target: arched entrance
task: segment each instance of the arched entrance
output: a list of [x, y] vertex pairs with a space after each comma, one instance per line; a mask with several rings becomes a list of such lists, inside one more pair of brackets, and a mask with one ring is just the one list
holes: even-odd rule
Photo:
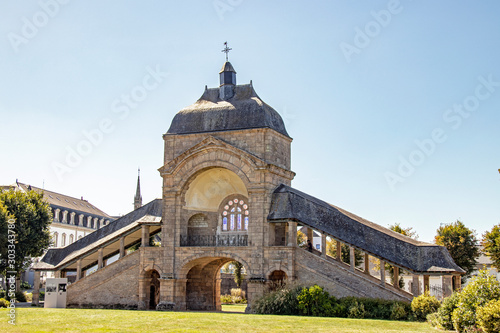
[[155, 310], [159, 302], [160, 292], [160, 283], [159, 279], [160, 277], [159, 273], [155, 270], [152, 270], [147, 273], [147, 277], [149, 278], [150, 282], [149, 281], [148, 296], [148, 308], [151, 310]]
[[285, 272], [281, 270], [274, 270], [269, 276], [270, 285], [270, 289], [275, 289], [283, 285], [285, 282], [287, 278], [287, 276]]
[[221, 282], [221, 268], [227, 263], [235, 260], [231, 258], [222, 258], [206, 257], [204, 258], [196, 259], [186, 265], [184, 269], [187, 269], [186, 280], [186, 293], [185, 295], [186, 309], [189, 310], [221, 311], [221, 302], [220, 298]]

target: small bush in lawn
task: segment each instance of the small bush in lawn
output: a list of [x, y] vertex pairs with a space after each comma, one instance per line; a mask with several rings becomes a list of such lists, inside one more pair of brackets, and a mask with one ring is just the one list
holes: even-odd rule
[[4, 298], [0, 298], [0, 308], [8, 308], [10, 306], [10, 302]]
[[437, 312], [440, 306], [440, 303], [435, 296], [430, 296], [427, 290], [425, 293], [419, 296], [414, 298], [411, 303], [411, 308], [416, 317], [416, 319], [421, 321], [425, 321], [427, 316], [432, 313]]
[[483, 306], [478, 308], [477, 313], [477, 320], [478, 326], [488, 333], [496, 332], [500, 332], [500, 300], [493, 300]]
[[391, 307], [390, 306], [391, 312], [390, 319], [395, 320], [407, 320], [408, 318], [409, 313], [408, 308], [404, 303], [400, 302], [394, 302]]
[[365, 317], [366, 313], [365, 309], [363, 304], [358, 302], [359, 301], [354, 301], [348, 310], [348, 318], [352, 318], [361, 319]]
[[365, 318], [376, 319], [390, 319], [392, 311], [391, 311], [394, 301], [385, 300], [381, 299], [365, 298], [359, 298], [358, 301], [362, 303], [366, 312]]
[[[308, 288], [303, 288], [300, 293], [297, 297], [298, 303], [298, 307], [304, 315], [319, 316], [331, 316], [334, 314], [331, 300], [328, 292], [324, 291], [323, 288], [317, 285], [315, 285]], [[336, 300], [333, 298], [333, 304]]]
[[284, 284], [281, 288], [264, 294], [253, 302], [252, 307], [258, 314], [267, 314], [290, 315], [299, 315], [300, 311], [298, 307], [298, 302], [297, 297], [303, 288], [303, 286], [296, 284]]
[[451, 296], [444, 299], [440, 307], [435, 316], [428, 317], [428, 321], [430, 322], [432, 326], [445, 330], [453, 330], [453, 322], [452, 317], [453, 311], [457, 308], [459, 297], [459, 293], [455, 292]]
[[460, 293], [458, 303], [456, 308], [453, 312], [452, 317], [454, 328], [459, 332], [463, 332], [468, 328], [476, 326], [477, 322], [476, 314], [479, 307], [486, 305], [490, 301], [500, 299], [500, 282], [493, 276], [489, 275], [488, 271], [482, 269], [467, 285]]

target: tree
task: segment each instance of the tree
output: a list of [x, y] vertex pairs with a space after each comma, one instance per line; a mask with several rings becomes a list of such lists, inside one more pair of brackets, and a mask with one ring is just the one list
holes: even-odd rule
[[[27, 268], [31, 263], [31, 258], [37, 257], [41, 256], [51, 243], [51, 238], [49, 230], [49, 226], [51, 222], [52, 216], [49, 204], [43, 200], [43, 194], [31, 190], [27, 192], [16, 191], [12, 189], [7, 191], [0, 191], [0, 272], [4, 274], [8, 271], [15, 271], [19, 274]], [[5, 260], [11, 253], [14, 253], [14, 263], [13, 265]], [[10, 233], [6, 230], [14, 230]]]
[[234, 280], [237, 285], [238, 288], [240, 288], [243, 280], [243, 276], [242, 271], [243, 266], [240, 262], [236, 261], [234, 261], [233, 260], [232, 265], [234, 265], [234, 271], [233, 276], [234, 274]]
[[435, 237], [435, 243], [438, 245], [445, 246], [448, 250], [455, 263], [466, 271], [464, 278], [469, 277], [475, 267], [476, 260], [479, 256], [480, 252], [477, 246], [477, 240], [473, 230], [466, 227], [461, 221], [457, 220], [456, 222], [442, 226], [437, 229], [437, 234]]
[[491, 231], [487, 231], [483, 236], [482, 243], [484, 253], [491, 258], [492, 262], [492, 266], [499, 270], [500, 270], [500, 224], [493, 227]]

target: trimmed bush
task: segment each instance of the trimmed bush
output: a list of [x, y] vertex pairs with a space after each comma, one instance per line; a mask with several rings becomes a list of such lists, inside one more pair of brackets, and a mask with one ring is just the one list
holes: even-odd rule
[[233, 304], [231, 295], [221, 295], [221, 303], [224, 304]]
[[423, 294], [419, 296], [414, 298], [411, 303], [411, 308], [417, 320], [425, 321], [428, 315], [438, 311], [440, 304], [436, 297], [430, 296], [428, 291]]
[[354, 301], [348, 310], [348, 318], [353, 318], [360, 319], [365, 318], [366, 311], [365, 310], [363, 303], [359, 303], [358, 301]]
[[453, 330], [453, 322], [452, 317], [453, 311], [457, 308], [459, 299], [459, 293], [455, 292], [451, 296], [444, 299], [439, 309], [436, 314], [428, 319], [432, 326], [445, 330]]
[[10, 302], [4, 298], [0, 298], [0, 308], [8, 308], [10, 306]]
[[482, 307], [479, 307], [477, 311], [477, 322], [479, 327], [483, 329], [486, 333], [500, 332], [500, 300], [493, 300], [488, 303]]
[[456, 308], [453, 312], [452, 317], [454, 329], [459, 332], [463, 332], [468, 329], [476, 326], [477, 321], [476, 314], [478, 308], [485, 305], [490, 301], [500, 299], [500, 282], [497, 281], [495, 277], [490, 275], [486, 270], [481, 270], [467, 285], [459, 295], [459, 300]]
[[409, 313], [408, 308], [404, 303], [400, 302], [394, 302], [391, 307], [390, 306], [391, 312], [390, 319], [395, 320], [407, 320], [408, 318]]
[[332, 303], [334, 304], [335, 300], [334, 298], [331, 300], [328, 292], [324, 291], [323, 288], [317, 285], [315, 285], [308, 288], [303, 288], [300, 293], [297, 297], [299, 310], [305, 315], [316, 316], [333, 316], [334, 314]]

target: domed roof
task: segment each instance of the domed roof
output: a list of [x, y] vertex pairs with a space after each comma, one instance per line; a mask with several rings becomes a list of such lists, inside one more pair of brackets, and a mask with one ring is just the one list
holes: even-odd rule
[[[182, 134], [236, 130], [258, 128], [270, 128], [286, 136], [289, 136], [285, 128], [284, 122], [278, 112], [261, 100], [250, 83], [246, 85], [234, 85], [234, 94], [231, 98], [224, 100], [220, 98], [220, 88], [216, 88], [206, 89], [204, 93], [197, 102], [179, 111], [173, 119], [167, 134]], [[231, 65], [231, 70], [234, 70]]]

